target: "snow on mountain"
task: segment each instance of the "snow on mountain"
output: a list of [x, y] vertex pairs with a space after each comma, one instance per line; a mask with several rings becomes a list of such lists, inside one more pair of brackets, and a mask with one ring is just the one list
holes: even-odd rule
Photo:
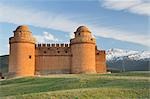
[[109, 62], [109, 60], [121, 60], [125, 59], [136, 60], [150, 60], [150, 51], [140, 51], [126, 50], [114, 48], [112, 49], [110, 49], [106, 52], [107, 56], [106, 54], [106, 58]]

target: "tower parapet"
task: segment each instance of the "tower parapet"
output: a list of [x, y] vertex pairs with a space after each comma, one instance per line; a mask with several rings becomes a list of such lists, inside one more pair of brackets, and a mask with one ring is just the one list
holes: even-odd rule
[[71, 39], [70, 42], [72, 44], [87, 43], [95, 44], [96, 42], [95, 38], [92, 38], [92, 35], [88, 28], [84, 26], [80, 26], [76, 31], [75, 33], [74, 31], [75, 37], [76, 38]]
[[35, 44], [35, 38], [33, 38], [32, 34], [27, 26], [21, 25], [23, 26], [18, 26], [16, 30], [14, 32], [14, 36], [9, 38], [9, 43], [15, 43], [20, 42], [31, 43]]

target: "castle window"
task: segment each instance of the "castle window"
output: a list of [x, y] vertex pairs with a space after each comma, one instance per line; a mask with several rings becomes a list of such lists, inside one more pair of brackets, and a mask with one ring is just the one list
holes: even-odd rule
[[60, 51], [57, 51], [57, 53], [60, 53]]
[[43, 52], [46, 53], [46, 51]]
[[81, 33], [77, 34], [80, 35], [80, 34]]
[[29, 55], [29, 59], [31, 59], [31, 55]]
[[96, 54], [99, 55], [99, 53]]
[[93, 39], [90, 40], [93, 41]]
[[65, 53], [68, 53], [66, 50]]

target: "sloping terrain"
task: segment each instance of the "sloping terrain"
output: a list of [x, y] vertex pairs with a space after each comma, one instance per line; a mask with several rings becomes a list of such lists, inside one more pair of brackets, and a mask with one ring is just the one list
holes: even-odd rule
[[150, 83], [149, 74], [150, 72], [127, 72], [129, 73], [124, 73], [104, 74], [83, 74], [77, 75], [73, 74], [57, 75], [51, 75], [43, 77], [34, 77], [18, 78], [5, 80], [1, 80], [0, 83], [1, 84], [0, 91], [0, 96], [1, 98], [18, 99], [53, 99], [100, 99], [100, 98], [104, 99], [109, 98], [109, 99], [113, 98], [126, 99], [130, 98], [134, 99], [141, 98], [141, 99], [145, 98], [149, 98], [149, 93], [150, 95], [149, 88]]
[[4, 56], [0, 56], [0, 73], [2, 73], [3, 74], [8, 72], [8, 63], [9, 59], [8, 61], [9, 55], [2, 55]]

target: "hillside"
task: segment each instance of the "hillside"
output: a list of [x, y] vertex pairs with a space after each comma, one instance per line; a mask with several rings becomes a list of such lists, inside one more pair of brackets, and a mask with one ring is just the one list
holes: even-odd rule
[[0, 72], [3, 73], [7, 73], [8, 71], [8, 59], [9, 55], [2, 55], [4, 56], [0, 56]]
[[124, 73], [104, 74], [89, 74], [91, 75], [84, 74], [76, 75], [72, 74], [60, 75], [53, 75], [42, 77], [34, 77], [18, 78], [6, 80], [2, 80], [0, 81], [1, 85], [0, 90], [0, 97], [1, 99], [5, 98], [10, 99], [49, 99], [88, 99], [108, 99], [106, 98], [113, 99], [130, 99], [128, 98], [137, 99], [148, 99], [150, 94], [149, 90], [149, 86], [150, 82], [149, 75], [150, 72], [127, 72], [129, 73]]

